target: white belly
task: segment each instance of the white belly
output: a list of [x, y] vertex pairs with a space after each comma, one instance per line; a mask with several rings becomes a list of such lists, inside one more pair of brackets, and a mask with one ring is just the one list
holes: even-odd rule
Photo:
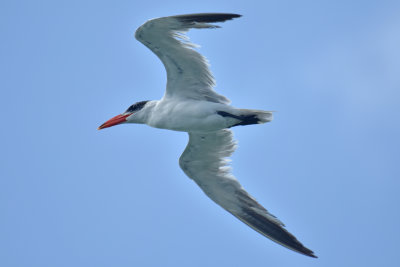
[[158, 102], [147, 122], [148, 125], [157, 128], [188, 132], [204, 132], [215, 131], [229, 127], [233, 123], [235, 119], [223, 117], [217, 114], [217, 111], [224, 111], [232, 109], [232, 107], [223, 104], [201, 101], [169, 101], [163, 100]]

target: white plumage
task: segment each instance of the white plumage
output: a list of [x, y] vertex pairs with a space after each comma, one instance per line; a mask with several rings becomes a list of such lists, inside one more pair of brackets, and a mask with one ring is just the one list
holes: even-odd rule
[[267, 237], [288, 248], [308, 256], [316, 257], [311, 250], [305, 247], [291, 234], [284, 227], [283, 223], [270, 213], [245, 191], [232, 174], [227, 160], [235, 150], [236, 146], [232, 132], [229, 128], [236, 126], [263, 123], [272, 121], [272, 113], [268, 111], [245, 109], [239, 109], [229, 105], [230, 101], [225, 97], [219, 94], [213, 89], [215, 82], [213, 76], [208, 67], [207, 60], [195, 50], [195, 45], [191, 43], [185, 34], [191, 28], [201, 29], [219, 27], [209, 23], [226, 21], [241, 16], [236, 14], [214, 13], [205, 13], [165, 17], [149, 20], [137, 29], [135, 37], [157, 55], [163, 63], [167, 72], [167, 84], [165, 93], [162, 99], [157, 101], [144, 101], [136, 103], [129, 107], [127, 111], [111, 119], [98, 128], [101, 129], [122, 123], [142, 123], [157, 128], [188, 132], [189, 136], [189, 142], [179, 160], [179, 164], [185, 174], [195, 181], [205, 194], [226, 210], [257, 231]]
[[197, 100], [203, 100], [218, 103], [229, 104], [230, 101], [225, 97], [216, 93], [213, 89], [215, 82], [214, 78], [208, 67], [208, 61], [194, 49], [196, 46], [190, 42], [188, 38], [185, 34], [190, 28], [214, 28], [217, 26], [198, 22], [188, 19], [188, 16], [175, 16], [173, 17], [166, 17], [155, 19], [148, 21], [136, 30], [135, 37], [157, 55], [163, 63], [167, 72], [167, 86], [164, 98], [181, 98]]

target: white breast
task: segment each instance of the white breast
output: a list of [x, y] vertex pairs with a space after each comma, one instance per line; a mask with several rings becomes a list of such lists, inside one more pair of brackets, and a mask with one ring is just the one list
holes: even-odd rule
[[229, 106], [222, 104], [204, 101], [188, 100], [177, 99], [163, 99], [155, 105], [148, 119], [146, 124], [153, 127], [178, 131], [193, 132], [199, 131], [200, 132], [216, 131], [227, 127], [232, 124], [232, 119], [223, 117], [217, 114], [218, 111], [230, 109]]

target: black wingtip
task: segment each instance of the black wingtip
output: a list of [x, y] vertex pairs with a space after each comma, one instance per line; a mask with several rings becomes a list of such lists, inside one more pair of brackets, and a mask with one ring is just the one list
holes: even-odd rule
[[228, 13], [198, 13], [196, 14], [190, 14], [174, 16], [176, 18], [183, 22], [189, 23], [194, 22], [203, 23], [222, 22], [236, 18], [240, 17], [243, 15]]
[[308, 256], [313, 258], [317, 258], [319, 257], [315, 255], [313, 251], [305, 247], [304, 248], [302, 251], [296, 251], [306, 256]]
[[280, 225], [270, 220], [268, 220], [263, 216], [256, 212], [252, 209], [248, 208], [242, 208], [244, 216], [234, 215], [255, 230], [274, 241], [292, 250], [302, 254], [310, 257], [317, 258], [319, 257], [315, 256], [313, 251], [307, 248], [301, 243], [297, 240], [295, 236], [290, 233]]

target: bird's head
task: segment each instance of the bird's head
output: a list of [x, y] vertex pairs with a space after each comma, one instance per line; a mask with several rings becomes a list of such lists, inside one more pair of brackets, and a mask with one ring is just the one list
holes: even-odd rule
[[99, 130], [113, 126], [124, 123], [143, 123], [142, 120], [142, 116], [138, 116], [140, 112], [146, 105], [149, 101], [142, 101], [136, 103], [132, 105], [124, 112], [110, 119], [98, 127], [98, 131]]

